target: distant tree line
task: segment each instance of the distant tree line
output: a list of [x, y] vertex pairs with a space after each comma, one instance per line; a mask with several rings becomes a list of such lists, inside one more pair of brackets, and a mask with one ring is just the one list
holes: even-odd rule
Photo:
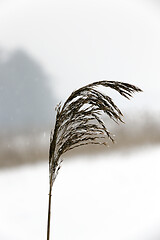
[[0, 117], [0, 131], [4, 133], [21, 133], [27, 131], [36, 131], [40, 129], [50, 129], [50, 123], [54, 121], [52, 120], [54, 111], [53, 110], [56, 104], [55, 97], [51, 89], [50, 84], [51, 79], [50, 78], [39, 63], [23, 50], [16, 50], [6, 58], [2, 56], [2, 51], [0, 51]]

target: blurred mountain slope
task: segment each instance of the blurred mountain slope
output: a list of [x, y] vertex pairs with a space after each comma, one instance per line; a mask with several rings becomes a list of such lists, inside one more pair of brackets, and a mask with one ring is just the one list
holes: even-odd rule
[[51, 121], [51, 117], [53, 114], [53, 108], [56, 103], [49, 82], [51, 81], [50, 77], [46, 74], [41, 65], [34, 60], [29, 54], [22, 50], [18, 49], [8, 56], [4, 58], [1, 50], [0, 55], [1, 53], [0, 62], [0, 129], [1, 133], [6, 134], [11, 133], [15, 134], [19, 133], [23, 133], [26, 131], [35, 131], [41, 129], [48, 128]]

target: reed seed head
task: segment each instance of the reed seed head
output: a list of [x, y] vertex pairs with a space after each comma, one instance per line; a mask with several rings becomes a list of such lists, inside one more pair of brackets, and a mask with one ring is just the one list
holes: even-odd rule
[[104, 80], [102, 81], [98, 81], [87, 85], [71, 93], [71, 94], [62, 107], [60, 103], [56, 109], [57, 113], [54, 131], [51, 132], [50, 144], [49, 157], [49, 161], [50, 181], [52, 185], [57, 175], [61, 165], [62, 160], [60, 160], [61, 155], [72, 149], [82, 146], [90, 144], [97, 144], [108, 145], [106, 140], [110, 139], [113, 143], [114, 141], [113, 136], [107, 128], [101, 117], [102, 113], [106, 114], [113, 120], [117, 123], [122, 121], [123, 114], [110, 97], [104, 94], [97, 90], [97, 86], [109, 87], [115, 90], [123, 96], [128, 99], [132, 96], [134, 92], [141, 92], [142, 90], [135, 86], [130, 84], [116, 81], [110, 81]]

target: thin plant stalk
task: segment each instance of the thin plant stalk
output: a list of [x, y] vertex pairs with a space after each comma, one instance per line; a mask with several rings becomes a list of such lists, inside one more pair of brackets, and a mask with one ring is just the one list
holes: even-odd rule
[[110, 118], [117, 123], [122, 121], [123, 114], [110, 97], [100, 92], [96, 88], [99, 86], [107, 87], [111, 88], [116, 91], [125, 98], [130, 99], [134, 92], [141, 92], [141, 89], [133, 85], [126, 83], [115, 81], [110, 81], [105, 80], [101, 81], [98, 81], [87, 85], [71, 93], [71, 94], [62, 107], [60, 103], [57, 107], [57, 112], [55, 126], [54, 131], [51, 131], [50, 143], [49, 156], [49, 190], [48, 213], [47, 240], [50, 240], [50, 232], [51, 210], [51, 202], [52, 190], [53, 184], [56, 178], [62, 163], [60, 156], [70, 150], [74, 149], [78, 147], [87, 145], [91, 144], [98, 145], [108, 145], [108, 140], [114, 142], [114, 139], [112, 135], [101, 118], [101, 114], [104, 113]]
[[52, 185], [50, 182], [49, 193], [48, 208], [48, 216], [47, 231], [47, 240], [51, 239], [50, 238], [50, 229], [51, 215], [51, 204], [52, 190]]

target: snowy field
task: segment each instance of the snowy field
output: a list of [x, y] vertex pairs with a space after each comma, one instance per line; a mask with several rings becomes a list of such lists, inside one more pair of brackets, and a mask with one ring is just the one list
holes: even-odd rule
[[[58, 240], [99, 240], [160, 240], [160, 234], [160, 146], [150, 148], [140, 149], [127, 153], [117, 153], [106, 155], [95, 156], [95, 159], [90, 159], [86, 156], [83, 160], [77, 157], [69, 161], [64, 161], [62, 167], [54, 185], [53, 194], [51, 232], [51, 239]], [[35, 240], [46, 239], [46, 234], [48, 199], [48, 167], [47, 163], [36, 165], [22, 167], [0, 171], [0, 240]]]

